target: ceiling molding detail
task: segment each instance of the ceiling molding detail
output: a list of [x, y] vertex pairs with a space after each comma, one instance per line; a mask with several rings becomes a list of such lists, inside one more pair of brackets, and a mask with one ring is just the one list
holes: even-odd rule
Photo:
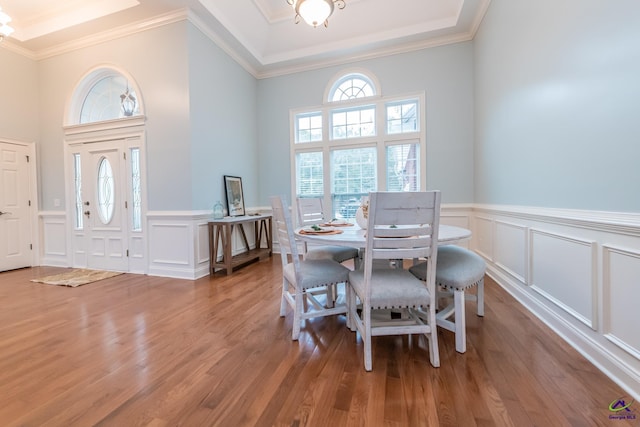
[[[0, 49], [6, 49], [33, 60], [41, 60], [174, 23], [186, 20], [210, 39], [252, 76], [261, 79], [415, 51], [455, 43], [465, 42], [473, 39], [489, 7], [491, 0], [432, 0], [428, 8], [422, 0], [403, 0], [402, 21], [396, 17], [394, 22], [388, 19], [388, 5], [382, 0], [349, 0], [344, 12], [335, 16], [329, 28], [313, 28], [294, 24], [293, 12], [285, 0], [261, 0], [222, 2], [215, 0], [168, 0], [161, 4], [153, 0], [121, 0], [120, 7], [132, 1], [141, 4], [116, 13], [112, 12], [108, 21], [100, 21], [102, 26], [94, 26], [88, 23], [46, 36], [24, 43], [10, 37], [0, 45]], [[405, 10], [409, 5], [421, 11], [421, 15], [431, 18], [417, 19]], [[371, 12], [377, 21], [368, 22], [364, 12]], [[351, 26], [348, 20], [354, 16], [363, 17]], [[105, 22], [122, 24], [110, 29]], [[105, 0], [81, 0], [102, 4]], [[91, 33], [95, 27], [107, 29]], [[183, 7], [166, 10], [172, 6], [183, 5]], [[49, 15], [43, 14], [41, 18], [52, 19]], [[42, 0], [24, 0], [36, 3]], [[373, 32], [366, 28], [377, 28]]]

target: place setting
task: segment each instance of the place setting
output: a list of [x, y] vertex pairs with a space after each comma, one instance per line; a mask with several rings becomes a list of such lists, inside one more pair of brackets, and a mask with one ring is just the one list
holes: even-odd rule
[[340, 234], [344, 232], [340, 229], [332, 228], [336, 226], [326, 226], [323, 224], [321, 225], [316, 225], [306, 226], [300, 229], [299, 232], [300, 234], [309, 235], [321, 235]]
[[354, 223], [349, 222], [343, 219], [337, 219], [335, 218], [330, 221], [321, 224], [317, 224], [321, 227], [349, 227], [354, 226]]

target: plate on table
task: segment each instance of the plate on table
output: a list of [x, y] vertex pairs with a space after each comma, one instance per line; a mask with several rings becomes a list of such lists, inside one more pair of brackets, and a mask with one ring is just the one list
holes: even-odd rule
[[300, 233], [305, 234], [337, 234], [342, 233], [342, 231], [331, 228], [316, 227], [308, 226], [308, 227], [301, 228]]
[[346, 227], [353, 226], [354, 224], [344, 220], [337, 219], [324, 223], [325, 224], [320, 224], [320, 226], [325, 227]]

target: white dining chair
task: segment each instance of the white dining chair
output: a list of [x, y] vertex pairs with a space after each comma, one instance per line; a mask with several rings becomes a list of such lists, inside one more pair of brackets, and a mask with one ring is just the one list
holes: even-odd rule
[[[282, 196], [274, 196], [270, 198], [272, 209], [274, 231], [278, 239], [282, 264], [282, 272], [283, 278], [280, 311], [280, 316], [285, 317], [288, 305], [293, 309], [293, 317], [292, 340], [298, 340], [302, 322], [306, 319], [347, 313], [347, 302], [338, 303], [331, 300], [332, 290], [339, 284], [346, 284], [350, 270], [336, 261], [329, 259], [301, 259], [296, 242], [289, 208], [285, 206]], [[319, 298], [325, 297], [324, 302]]]
[[[370, 200], [363, 268], [349, 273], [349, 290], [347, 324], [359, 333], [364, 344], [364, 366], [367, 371], [372, 370], [372, 337], [385, 335], [424, 334], [428, 341], [430, 362], [435, 368], [440, 365], [436, 323], [435, 267], [437, 259], [437, 248], [440, 206], [440, 191], [422, 192], [375, 192], [370, 194]], [[427, 280], [423, 282], [404, 268], [375, 268], [374, 260], [426, 258]], [[391, 316], [391, 310], [400, 311], [401, 316]], [[423, 316], [416, 314], [419, 309]]]
[[[481, 257], [472, 251], [455, 245], [446, 245], [438, 248], [438, 253], [435, 282], [439, 290], [439, 297], [446, 297], [450, 304], [437, 312], [436, 321], [438, 326], [455, 333], [455, 341], [456, 351], [460, 353], [466, 353], [466, 325], [465, 300], [476, 301], [476, 311], [478, 316], [484, 316], [484, 278], [486, 270], [486, 263]], [[409, 269], [416, 277], [422, 280], [426, 280], [426, 263], [422, 262], [414, 265]], [[475, 295], [465, 292], [473, 287], [477, 288]]]
[[[358, 269], [359, 263], [359, 249], [355, 247], [323, 245], [308, 245], [307, 242], [303, 242], [304, 248], [304, 253], [303, 255], [305, 259], [332, 259], [340, 263], [350, 260], [354, 260], [354, 268]], [[309, 198], [304, 198], [298, 197], [296, 200], [299, 225], [302, 227], [327, 223], [324, 214], [322, 198], [317, 197]]]

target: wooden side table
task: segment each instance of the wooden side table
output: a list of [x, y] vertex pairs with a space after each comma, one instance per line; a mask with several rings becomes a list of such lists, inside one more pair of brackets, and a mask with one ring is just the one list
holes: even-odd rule
[[[228, 276], [233, 272], [234, 268], [239, 268], [253, 262], [272, 255], [272, 238], [271, 234], [272, 226], [272, 216], [269, 214], [261, 214], [259, 215], [253, 215], [233, 217], [227, 217], [208, 222], [210, 261], [210, 275], [214, 275], [217, 269], [222, 269]], [[232, 256], [232, 235], [235, 225], [240, 232], [245, 251]], [[246, 223], [253, 224], [254, 230], [254, 239], [256, 245], [254, 249], [250, 248], [244, 226]], [[222, 259], [218, 262], [217, 257], [220, 246], [222, 249]], [[264, 242], [267, 247], [262, 247]]]

